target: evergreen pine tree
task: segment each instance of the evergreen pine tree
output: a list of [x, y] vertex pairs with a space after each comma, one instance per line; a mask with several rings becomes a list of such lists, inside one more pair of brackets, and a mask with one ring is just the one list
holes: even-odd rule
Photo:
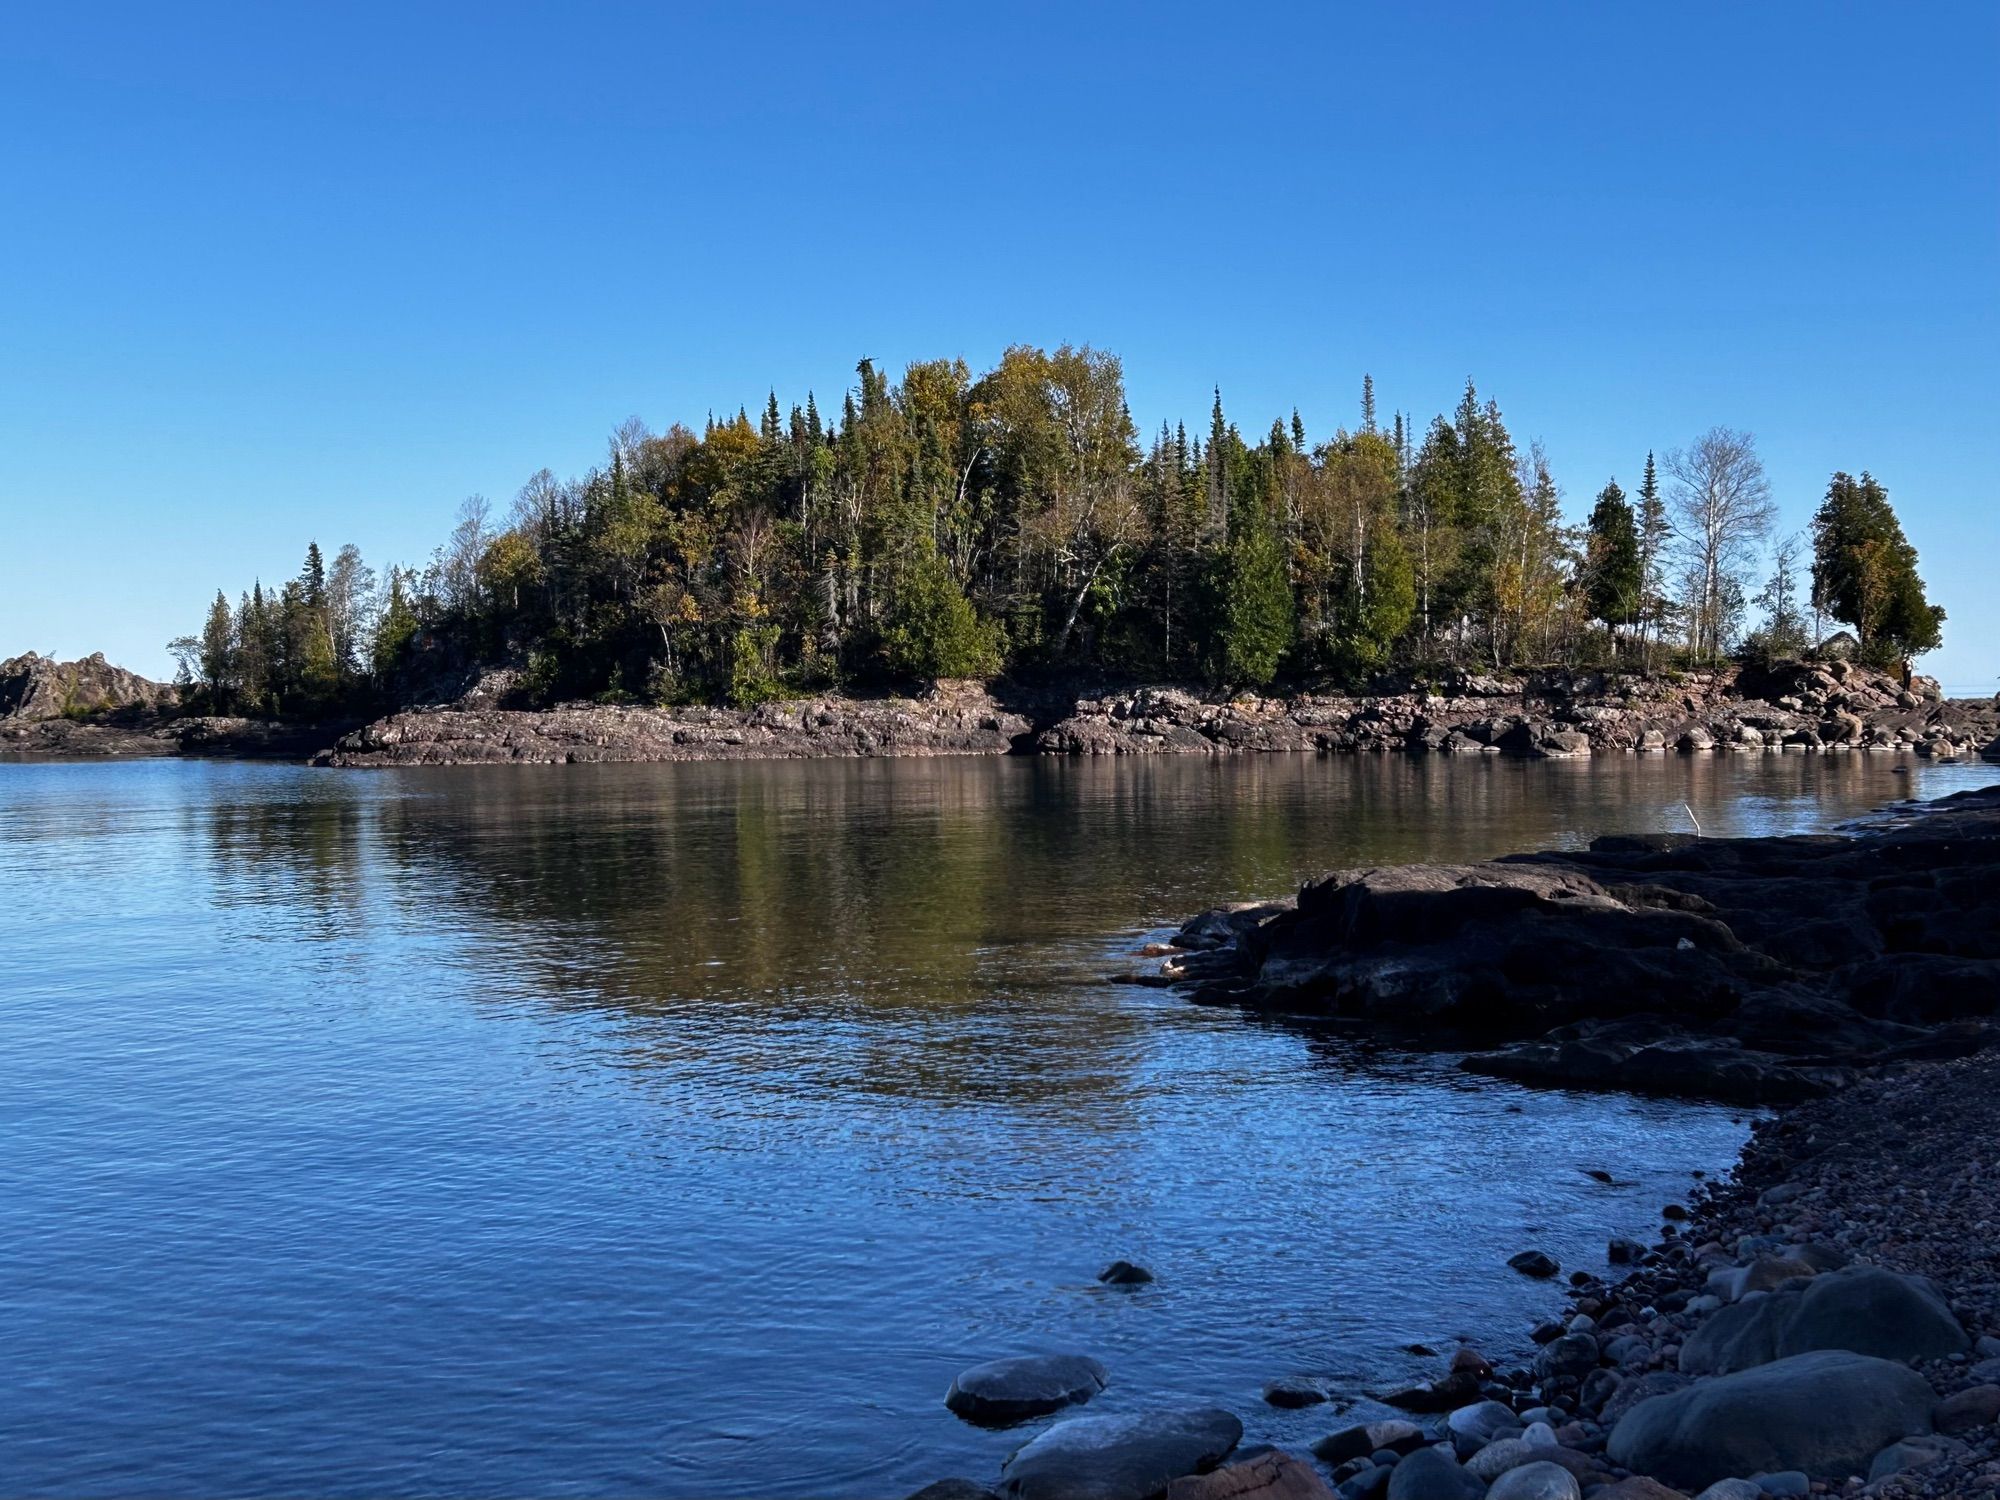
[[1639, 618], [1642, 604], [1642, 563], [1638, 523], [1621, 487], [1612, 479], [1600, 491], [1588, 520], [1585, 557], [1586, 600], [1591, 616], [1612, 627], [1615, 648], [1617, 626], [1631, 624]]
[[1854, 627], [1865, 657], [1876, 665], [1887, 666], [1934, 649], [1940, 644], [1944, 610], [1929, 603], [1917, 567], [1917, 553], [1905, 536], [1883, 486], [1864, 470], [1859, 479], [1837, 472], [1813, 521], [1812, 601], [1815, 607]]

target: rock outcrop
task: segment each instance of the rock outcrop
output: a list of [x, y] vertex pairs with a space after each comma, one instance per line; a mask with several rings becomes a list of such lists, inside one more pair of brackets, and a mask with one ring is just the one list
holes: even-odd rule
[[411, 710], [377, 721], [342, 737], [326, 759], [333, 765], [351, 767], [507, 763], [578, 763], [902, 756], [1007, 754], [1031, 730], [1029, 719], [1005, 710], [977, 683], [944, 682], [922, 697], [874, 699], [825, 698], [769, 703], [747, 710], [570, 705], [538, 712], [468, 707]]
[[1946, 701], [1934, 680], [1916, 676], [1909, 687], [1850, 661], [1836, 660], [1654, 677], [1602, 672], [1540, 671], [1518, 676], [1453, 673], [1433, 684], [1385, 682], [1371, 695], [1304, 694], [1283, 699], [1246, 694], [1222, 698], [1176, 688], [1151, 687], [1077, 700], [1072, 711], [1037, 734], [1036, 747], [1046, 753], [1098, 755], [1304, 751], [1402, 751], [1568, 758], [1619, 752], [1901, 749], [1946, 758], [2000, 749], [2000, 706], [1989, 700]]
[[2000, 1038], [2000, 792], [1989, 788], [1932, 804], [1920, 813], [1863, 835], [1704, 840], [1680, 835], [1599, 839], [1586, 852], [1527, 855], [1474, 865], [1345, 870], [1304, 886], [1295, 901], [1206, 912], [1183, 926], [1161, 975], [1197, 986], [1196, 999], [1269, 1011], [1369, 1022], [1425, 1046], [1493, 1049], [1467, 1060], [1471, 1069], [1531, 1081], [1772, 1102], [1811, 1096], [1847, 1081], [1859, 1064], [1966, 1053]]
[[154, 755], [174, 753], [176, 744], [158, 733], [177, 705], [177, 690], [111, 664], [99, 653], [77, 661], [62, 662], [30, 652], [0, 662], [0, 752], [41, 756]]
[[177, 701], [177, 689], [108, 663], [101, 652], [77, 661], [61, 662], [31, 652], [0, 662], [0, 720], [20, 724], [65, 718], [75, 719], [170, 707]]
[[1170, 686], [1081, 695], [1046, 686], [1028, 692], [950, 681], [914, 698], [860, 699], [830, 696], [740, 710], [571, 704], [541, 710], [518, 707], [518, 673], [504, 667], [432, 685], [439, 702], [401, 711], [345, 736], [328, 759], [344, 766], [1038, 753], [1084, 755], [1393, 751], [1569, 758], [1623, 752], [1900, 750], [1944, 759], [2000, 749], [2000, 705], [1975, 699], [1946, 703], [1931, 680], [1917, 677], [1909, 688], [1847, 661], [1662, 677], [1555, 671], [1506, 676], [1454, 673], [1431, 685], [1384, 681], [1372, 695], [1218, 696]]

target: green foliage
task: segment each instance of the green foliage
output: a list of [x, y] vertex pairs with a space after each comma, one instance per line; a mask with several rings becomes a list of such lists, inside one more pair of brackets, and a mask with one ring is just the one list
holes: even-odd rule
[[1230, 685], [1262, 687], [1273, 681], [1280, 661], [1293, 642], [1296, 625], [1294, 602], [1282, 555], [1266, 526], [1245, 525], [1224, 556], [1224, 623], [1221, 641], [1221, 678]]
[[982, 620], [953, 577], [947, 564], [935, 555], [923, 555], [912, 564], [900, 582], [885, 639], [891, 670], [901, 676], [927, 678], [983, 678], [997, 673], [1002, 665], [998, 628], [993, 622]]
[[1639, 531], [1635, 515], [1615, 479], [1600, 491], [1589, 518], [1586, 551], [1587, 600], [1591, 616], [1613, 626], [1633, 624], [1640, 618], [1643, 589], [1643, 564]]
[[1858, 479], [1836, 472], [1813, 522], [1812, 598], [1816, 607], [1855, 629], [1865, 659], [1883, 667], [1935, 649], [1940, 643], [1945, 611], [1929, 603], [1917, 569], [1918, 558], [1890, 504], [1886, 489], [1865, 471]]
[[[1263, 686], [1286, 674], [1357, 680], [1380, 671], [1591, 660], [1636, 650], [1650, 666], [1674, 623], [1712, 648], [1736, 629], [1748, 563], [1691, 577], [1650, 457], [1634, 503], [1608, 484], [1581, 529], [1564, 521], [1561, 493], [1538, 446], [1519, 449], [1496, 404], [1468, 381], [1455, 409], [1420, 429], [1400, 410], [1382, 427], [1372, 379], [1363, 378], [1357, 425], [1309, 446], [1306, 418], [1292, 409], [1236, 424], [1216, 390], [1207, 424], [1162, 423], [1147, 447], [1138, 442], [1116, 356], [1086, 347], [1017, 346], [981, 375], [956, 359], [913, 362], [899, 376], [860, 360], [851, 387], [823, 410], [812, 392], [787, 409], [772, 392], [748, 411], [655, 433], [633, 418], [617, 427], [601, 466], [570, 482], [536, 473], [502, 520], [475, 496], [424, 569], [388, 568], [379, 585], [351, 546], [326, 561], [315, 544], [290, 582], [214, 601], [200, 634], [175, 643], [191, 688], [218, 711], [313, 716], [400, 702], [490, 664], [520, 665], [525, 698], [752, 704], [789, 693], [926, 678], [1043, 670]], [[1925, 602], [1911, 551], [1867, 476], [1833, 496], [1815, 538], [1814, 596], [1856, 621], [1875, 655], [1934, 645], [1940, 614]]]
[[786, 694], [784, 686], [772, 663], [780, 634], [774, 625], [743, 626], [734, 631], [728, 701], [731, 706], [742, 708], [783, 698]]

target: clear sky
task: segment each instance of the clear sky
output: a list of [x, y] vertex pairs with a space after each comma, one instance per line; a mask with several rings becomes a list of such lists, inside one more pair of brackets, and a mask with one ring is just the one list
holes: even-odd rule
[[1968, 689], [2000, 686], [2000, 315], [2000, 4], [1075, 5], [209, 5], [16, 7], [0, 40], [0, 653], [92, 651], [164, 676], [167, 638], [195, 628], [213, 591], [291, 575], [307, 540], [357, 543], [374, 562], [422, 560], [469, 492], [504, 504], [533, 470], [584, 471], [628, 414], [659, 425], [814, 390], [833, 406], [856, 361], [958, 355], [983, 368], [1010, 342], [1088, 342], [1123, 355], [1135, 418], [1204, 420], [1213, 384], [1247, 434], [1297, 405], [1315, 436], [1354, 421], [1361, 373], [1373, 372], [1383, 410], [1448, 411], [1468, 373], [1499, 401], [1518, 439], [1542, 438], [1577, 516], [1603, 481], [1719, 422], [1755, 432], [1788, 526], [1802, 527], [1833, 469], [1871, 469], [1888, 485], [1950, 622], [1926, 669]]

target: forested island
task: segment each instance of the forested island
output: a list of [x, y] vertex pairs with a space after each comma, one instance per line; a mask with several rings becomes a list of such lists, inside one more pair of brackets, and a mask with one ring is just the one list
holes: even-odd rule
[[604, 464], [577, 479], [532, 475], [503, 517], [475, 496], [426, 565], [371, 568], [352, 545], [327, 558], [314, 542], [297, 577], [215, 597], [201, 630], [174, 642], [188, 710], [259, 718], [356, 719], [414, 703], [447, 701], [439, 686], [504, 665], [509, 707], [575, 703], [751, 706], [777, 699], [879, 693], [938, 678], [1069, 676], [1234, 689], [1366, 685], [1386, 672], [1612, 667], [1642, 671], [1801, 655], [1841, 624], [1866, 663], [1893, 668], [1938, 645], [1944, 613], [1926, 599], [1914, 551], [1877, 479], [1835, 472], [1806, 538], [1774, 536], [1776, 510], [1751, 436], [1719, 426], [1662, 455], [1634, 455], [1635, 487], [1606, 477], [1577, 525], [1540, 443], [1517, 444], [1496, 404], [1468, 382], [1456, 408], [1421, 427], [1399, 410], [1383, 423], [1366, 376], [1356, 424], [1315, 441], [1296, 409], [1247, 440], [1216, 397], [1204, 427], [1165, 423], [1143, 444], [1127, 403], [1119, 358], [1090, 348], [1019, 348], [977, 378], [962, 359], [911, 363], [897, 383], [865, 359], [836, 416], [807, 400], [654, 434], [634, 418], [615, 431]]

